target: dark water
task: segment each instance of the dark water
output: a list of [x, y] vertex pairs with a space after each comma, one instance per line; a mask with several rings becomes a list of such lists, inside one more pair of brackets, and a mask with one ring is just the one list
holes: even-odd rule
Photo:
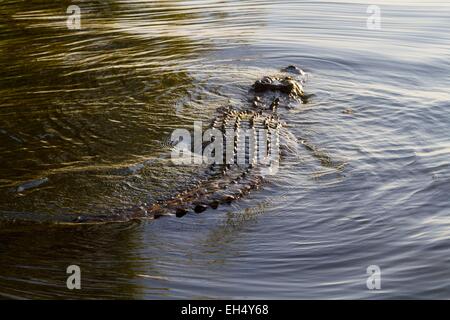
[[[381, 29], [367, 29], [368, 6], [365, 2], [237, 1], [40, 1], [1, 1], [0, 8], [0, 297], [24, 298], [450, 298], [450, 137], [450, 66], [450, 4], [403, 1], [373, 3], [381, 8]], [[242, 103], [253, 80], [291, 64], [302, 66], [310, 75], [305, 90], [314, 96], [302, 108], [286, 111], [282, 116], [298, 139], [307, 139], [339, 166], [326, 166], [305, 149], [282, 163], [278, 174], [270, 178], [263, 189], [228, 207], [178, 219], [169, 217], [153, 221], [102, 225], [71, 225], [50, 223], [79, 215], [102, 214], [168, 196], [192, 174], [191, 168], [171, 166], [163, 156], [170, 151], [165, 139], [175, 128], [192, 128], [194, 120], [211, 121], [219, 105]], [[66, 288], [66, 267], [75, 264], [82, 268], [82, 289], [74, 292]], [[366, 289], [366, 267], [377, 264], [381, 269], [381, 290], [373, 291]], [[66, 25], [66, 8], [73, 3], [81, 8], [81, 30], [69, 30]]]

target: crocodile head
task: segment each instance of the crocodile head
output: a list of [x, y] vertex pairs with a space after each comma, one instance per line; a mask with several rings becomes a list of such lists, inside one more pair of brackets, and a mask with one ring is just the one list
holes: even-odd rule
[[251, 90], [254, 94], [253, 101], [253, 107], [258, 108], [262, 108], [265, 106], [270, 106], [275, 113], [275, 108], [281, 105], [289, 108], [297, 105], [306, 102], [307, 97], [304, 92], [302, 84], [306, 74], [300, 69], [294, 66], [290, 66], [281, 70], [284, 72], [295, 73], [297, 77], [289, 76], [265, 76], [254, 83]]
[[299, 81], [295, 80], [293, 77], [287, 76], [283, 78], [277, 77], [272, 77], [266, 76], [261, 79], [256, 81], [253, 86], [254, 91], [258, 93], [262, 93], [270, 91], [275, 92], [280, 92], [285, 94], [292, 98], [300, 99], [304, 96], [304, 92], [302, 86]]

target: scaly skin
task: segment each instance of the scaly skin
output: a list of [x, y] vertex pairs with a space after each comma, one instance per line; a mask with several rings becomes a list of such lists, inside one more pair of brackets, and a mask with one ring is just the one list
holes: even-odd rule
[[[228, 129], [234, 130], [235, 135], [231, 141], [224, 140], [224, 153], [228, 143], [232, 145], [233, 154], [231, 158], [234, 163], [226, 164], [211, 164], [208, 169], [207, 177], [200, 181], [194, 187], [178, 193], [169, 199], [119, 212], [107, 216], [83, 218], [79, 217], [73, 221], [76, 223], [125, 221], [135, 219], [154, 219], [166, 215], [174, 215], [181, 217], [190, 212], [201, 213], [209, 208], [216, 209], [219, 205], [232, 202], [253, 190], [258, 189], [263, 181], [263, 170], [268, 169], [268, 165], [258, 162], [260, 155], [257, 149], [249, 150], [245, 154], [245, 164], [236, 164], [238, 139], [246, 131], [255, 133], [259, 130], [265, 129], [266, 135], [261, 137], [266, 140], [269, 151], [273, 146], [271, 136], [276, 129], [278, 134], [283, 126], [277, 111], [279, 107], [286, 106], [291, 102], [300, 102], [306, 100], [301, 83], [292, 77], [265, 77], [255, 82], [250, 91], [253, 95], [250, 107], [246, 110], [237, 110], [230, 107], [219, 109], [219, 115], [211, 122], [211, 127], [220, 130], [223, 134]], [[303, 75], [303, 71], [293, 66], [289, 66], [281, 71]], [[279, 144], [279, 141], [275, 139], [275, 144]], [[277, 151], [279, 146], [275, 145]]]

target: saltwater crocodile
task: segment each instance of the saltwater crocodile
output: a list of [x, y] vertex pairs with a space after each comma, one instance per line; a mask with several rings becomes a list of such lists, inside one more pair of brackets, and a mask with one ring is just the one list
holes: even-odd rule
[[[306, 102], [306, 96], [303, 90], [304, 72], [295, 66], [289, 66], [281, 70], [282, 74], [278, 76], [266, 76], [256, 81], [249, 91], [251, 95], [249, 100], [244, 107], [239, 108], [230, 106], [219, 108], [218, 115], [211, 123], [209, 127], [218, 130], [223, 133], [232, 131], [234, 135], [223, 137], [223, 163], [215, 162], [207, 166], [205, 177], [198, 182], [195, 186], [177, 193], [171, 198], [162, 200], [152, 204], [145, 204], [126, 210], [121, 210], [105, 216], [97, 217], [77, 217], [73, 222], [77, 223], [92, 222], [124, 221], [135, 219], [155, 219], [165, 215], [175, 215], [180, 218], [190, 212], [200, 213], [210, 208], [215, 209], [222, 204], [231, 202], [245, 195], [254, 189], [259, 188], [265, 174], [269, 172], [278, 158], [267, 159], [270, 152], [278, 156], [281, 133], [285, 124], [279, 117], [278, 108], [288, 108]], [[253, 135], [256, 148], [243, 142], [244, 149], [241, 161], [238, 148], [242, 150], [242, 138], [247, 140], [249, 131]], [[225, 154], [231, 150], [231, 155], [227, 158]]]

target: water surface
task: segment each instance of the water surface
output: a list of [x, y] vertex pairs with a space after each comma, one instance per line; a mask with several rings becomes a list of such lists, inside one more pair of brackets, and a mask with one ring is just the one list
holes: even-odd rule
[[[381, 10], [381, 30], [367, 28], [368, 3], [356, 1], [114, 1], [2, 1], [0, 8], [0, 297], [13, 298], [375, 298], [450, 298], [450, 206], [449, 129], [450, 39], [448, 35], [450, 6], [444, 2], [423, 3], [413, 1], [375, 2]], [[172, 166], [165, 157], [170, 151], [166, 138], [175, 128], [192, 128], [194, 121], [211, 121], [220, 105], [245, 103], [250, 85], [260, 76], [274, 74], [291, 63], [302, 67], [309, 75], [305, 90], [314, 96], [301, 108], [284, 111], [282, 117], [299, 140], [306, 139], [337, 165], [326, 165], [305, 149], [283, 161], [278, 174], [269, 179], [263, 189], [230, 206], [180, 219], [169, 217], [153, 221], [103, 225], [68, 225], [51, 223], [82, 215], [98, 215], [167, 197], [194, 175], [192, 168]], [[66, 267], [75, 263], [82, 268], [82, 290], [74, 292], [66, 289]], [[382, 290], [371, 291], [366, 288], [366, 267], [377, 264], [382, 270]], [[81, 7], [81, 30], [68, 30], [66, 9], [71, 3]]]

